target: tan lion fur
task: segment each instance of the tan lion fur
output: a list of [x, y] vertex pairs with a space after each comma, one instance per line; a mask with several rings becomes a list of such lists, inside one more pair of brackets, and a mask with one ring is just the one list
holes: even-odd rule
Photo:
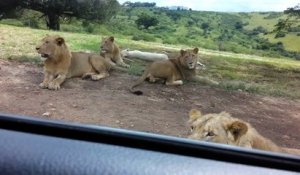
[[199, 111], [195, 109], [192, 109], [189, 114], [189, 124], [191, 128], [191, 133], [189, 138], [193, 139], [206, 141], [226, 144], [244, 147], [264, 150], [269, 151], [288, 153], [295, 154], [300, 154], [300, 150], [288, 148], [280, 147], [270, 140], [259, 134], [255, 128], [254, 128], [248, 123], [242, 120], [233, 117], [228, 113], [225, 112], [208, 114], [204, 115]]
[[114, 65], [116, 64], [127, 68], [130, 67], [128, 64], [124, 63], [119, 46], [115, 43], [115, 39], [112, 35], [111, 37], [103, 38], [100, 46], [101, 52], [100, 50], [100, 55], [104, 56], [107, 61], [112, 65]]
[[203, 82], [211, 84], [217, 83], [204, 77], [196, 76], [196, 70], [198, 58], [198, 54], [199, 48], [193, 48], [195, 49], [181, 50], [179, 55], [176, 59], [160, 60], [155, 61], [147, 66], [143, 74], [138, 81], [133, 84], [130, 88], [131, 92], [137, 95], [141, 95], [144, 93], [141, 91], [136, 91], [132, 89], [139, 85], [148, 78], [150, 82], [156, 82], [160, 80], [166, 80], [165, 85], [183, 85], [183, 80], [187, 80], [198, 81]]
[[89, 78], [89, 77], [93, 80], [98, 80], [109, 76], [108, 72], [111, 68], [110, 64], [105, 60], [102, 56], [90, 53], [78, 52], [70, 52], [66, 44], [64, 39], [60, 36], [56, 35], [47, 36], [41, 40], [41, 42], [36, 48], [37, 52], [41, 55], [41, 58], [44, 62], [44, 79], [40, 86], [42, 88], [47, 88], [52, 90], [56, 90], [60, 89], [60, 85], [64, 82], [66, 78], [76, 77]]

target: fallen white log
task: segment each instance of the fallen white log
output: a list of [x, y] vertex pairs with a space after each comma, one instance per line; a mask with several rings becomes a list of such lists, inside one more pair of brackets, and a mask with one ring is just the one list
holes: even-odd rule
[[169, 59], [167, 58], [169, 57], [165, 54], [161, 53], [143, 52], [138, 50], [129, 51], [131, 50], [126, 49], [121, 51], [121, 55], [125, 58], [135, 58], [148, 61], [165, 60]]
[[[162, 53], [146, 52], [141, 51], [137, 50], [129, 51], [131, 50], [126, 49], [121, 51], [121, 54], [124, 59], [129, 59], [134, 58], [149, 61], [165, 60], [169, 59], [167, 55]], [[198, 61], [197, 64], [197, 69], [204, 69], [206, 68], [205, 65]]]

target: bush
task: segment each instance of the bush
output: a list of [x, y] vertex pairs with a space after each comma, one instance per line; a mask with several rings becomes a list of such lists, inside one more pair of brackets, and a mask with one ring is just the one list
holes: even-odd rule
[[158, 17], [147, 15], [149, 14], [142, 13], [135, 22], [139, 28], [140, 27], [142, 26], [146, 29], [147, 29], [152, 26], [156, 26], [159, 22], [157, 18]]
[[254, 28], [253, 30], [248, 33], [251, 35], [257, 35], [261, 33], [266, 34], [264, 33], [268, 33], [267, 29], [266, 29], [261, 26]]
[[40, 28], [37, 20], [35, 19], [28, 19], [24, 21], [23, 20], [23, 25], [26, 26], [37, 29]]
[[163, 44], [177, 44], [177, 39], [176, 38], [168, 37], [163, 37], [162, 40]]
[[85, 29], [86, 32], [89, 33], [93, 33], [94, 31], [94, 26], [90, 25], [88, 25]]
[[155, 37], [151, 36], [153, 35], [145, 34], [134, 34], [132, 38], [132, 40], [139, 41], [141, 40], [146, 41], [151, 41], [149, 42], [155, 41]]
[[14, 26], [23, 27], [24, 25], [22, 22], [16, 19], [3, 19], [2, 21], [1, 19], [1, 24], [13, 25]]
[[285, 32], [279, 31], [281, 32], [276, 33], [275, 38], [278, 38], [285, 37], [286, 33], [285, 35]]

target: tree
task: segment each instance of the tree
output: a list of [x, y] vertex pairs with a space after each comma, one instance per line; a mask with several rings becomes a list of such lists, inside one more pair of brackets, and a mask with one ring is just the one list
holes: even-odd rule
[[235, 29], [239, 30], [243, 29], [243, 23], [239, 21], [235, 23]]
[[205, 22], [201, 24], [201, 27], [204, 31], [204, 36], [207, 36], [209, 27], [211, 27], [208, 25], [210, 24]]
[[149, 15], [144, 13], [142, 13], [135, 22], [139, 28], [140, 27], [142, 26], [146, 29], [147, 29], [152, 26], [156, 26], [159, 22], [157, 18], [154, 16]]
[[8, 13], [15, 9], [18, 5], [18, 0], [1, 0], [0, 3], [0, 19], [5, 18]]
[[177, 21], [182, 17], [180, 16], [182, 16], [180, 12], [174, 11], [166, 11], [166, 15], [170, 17], [172, 20], [176, 22]]
[[294, 7], [289, 8], [283, 12], [285, 13], [283, 14], [287, 14], [289, 16], [285, 19], [280, 19], [276, 25], [275, 24], [275, 29], [272, 31], [278, 33], [283, 31], [288, 30], [295, 24], [300, 21], [300, 4], [299, 4]]
[[[75, 17], [90, 20], [97, 20], [98, 22], [102, 22], [106, 20], [111, 18], [112, 16], [116, 14], [119, 4], [117, 0], [24, 0], [16, 2], [13, 6], [22, 8], [29, 9], [41, 12], [45, 18], [46, 23], [48, 28], [54, 30], [59, 30], [60, 26], [59, 22], [60, 18], [68, 18]], [[11, 0], [1, 0], [1, 3], [7, 3], [11, 1]], [[14, 2], [16, 0], [12, 0]]]
[[122, 6], [135, 8], [136, 7], [141, 7], [152, 8], [156, 7], [156, 3], [152, 2], [154, 3], [144, 2], [145, 3], [141, 2], [135, 2], [133, 3], [129, 1], [127, 1], [123, 3]]

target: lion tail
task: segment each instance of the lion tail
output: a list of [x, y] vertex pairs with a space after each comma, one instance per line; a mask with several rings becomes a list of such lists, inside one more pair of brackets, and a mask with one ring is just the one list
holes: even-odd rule
[[198, 76], [193, 77], [192, 80], [193, 81], [208, 85], [214, 86], [218, 86], [219, 84], [219, 82], [209, 79], [209, 78], [197, 75]]
[[120, 71], [124, 72], [128, 72], [128, 69], [121, 67], [120, 67], [116, 65], [111, 65], [109, 64], [111, 68], [111, 69]]
[[129, 91], [136, 95], [142, 95], [143, 93], [143, 92], [139, 90], [135, 90], [132, 88], [134, 88], [142, 83], [147, 77], [149, 73], [149, 66], [147, 66], [142, 76], [131, 86], [129, 90], [131, 90]]

